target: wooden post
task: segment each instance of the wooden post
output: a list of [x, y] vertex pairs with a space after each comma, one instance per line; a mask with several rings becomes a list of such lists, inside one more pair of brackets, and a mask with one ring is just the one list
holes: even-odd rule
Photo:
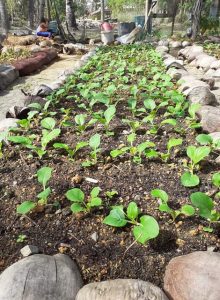
[[104, 12], [105, 8], [105, 1], [103, 0], [101, 0], [101, 21], [104, 22], [105, 16], [105, 10]]

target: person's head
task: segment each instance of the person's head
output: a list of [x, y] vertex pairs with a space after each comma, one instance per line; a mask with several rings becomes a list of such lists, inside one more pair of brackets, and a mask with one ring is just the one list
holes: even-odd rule
[[41, 17], [40, 23], [47, 23], [48, 21], [48, 19], [43, 17], [42, 19]]

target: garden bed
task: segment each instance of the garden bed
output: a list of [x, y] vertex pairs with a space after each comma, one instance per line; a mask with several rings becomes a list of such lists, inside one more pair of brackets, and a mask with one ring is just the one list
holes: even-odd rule
[[[10, 134], [8, 146], [4, 144], [0, 163], [1, 181], [0, 222], [0, 269], [4, 269], [18, 259], [21, 246], [26, 243], [36, 245], [46, 254], [66, 253], [77, 261], [85, 283], [113, 278], [138, 278], [162, 286], [165, 267], [171, 258], [198, 250], [206, 250], [211, 246], [218, 252], [220, 243], [218, 222], [211, 224], [196, 211], [195, 215], [180, 214], [173, 222], [171, 217], [184, 205], [192, 205], [190, 195], [196, 192], [208, 193], [214, 201], [215, 208], [219, 209], [217, 194], [219, 188], [215, 180], [212, 184], [212, 176], [219, 168], [214, 159], [220, 154], [212, 141], [199, 144], [196, 139], [201, 130], [195, 116], [196, 106], [190, 107], [183, 95], [178, 92], [175, 85], [167, 74], [160, 56], [149, 46], [119, 46], [99, 50], [96, 56], [75, 75], [71, 77], [62, 89], [48, 97], [48, 107], [41, 108], [36, 104], [29, 120], [20, 122], [21, 128]], [[135, 202], [140, 210], [140, 215], [135, 214], [133, 225], [128, 223], [121, 228], [105, 225], [103, 221], [109, 214], [111, 207], [122, 205], [126, 209], [130, 202]], [[206, 151], [194, 168], [193, 173], [199, 177], [200, 183], [191, 188], [181, 184], [181, 176], [192, 166], [186, 152], [187, 146], [203, 147], [200, 152]], [[138, 226], [142, 215], [154, 217], [155, 232], [148, 235], [156, 235], [157, 228], [155, 221], [159, 224], [160, 232], [157, 237], [145, 241], [144, 245], [136, 241], [141, 239], [142, 235], [133, 235], [133, 227]], [[86, 206], [87, 211], [72, 213], [70, 207], [75, 201], [69, 201], [71, 192], [66, 196], [67, 191], [75, 188], [82, 189], [87, 200], [98, 197], [95, 207]], [[52, 176], [44, 186], [47, 196], [39, 196], [40, 204], [35, 200], [42, 190], [38, 172], [42, 167], [49, 167], [48, 172], [52, 171]], [[159, 198], [171, 207], [170, 214], [159, 210]], [[166, 195], [155, 197], [155, 189], [165, 190], [170, 198], [168, 204]], [[122, 212], [118, 219], [124, 225], [125, 216]], [[80, 210], [78, 198], [77, 205], [71, 207], [74, 211]], [[74, 153], [76, 146], [83, 147]], [[78, 144], [86, 141], [89, 145]], [[31, 201], [21, 206], [24, 201]], [[94, 196], [89, 195], [93, 189]], [[94, 189], [99, 186], [100, 191]], [[103, 200], [101, 205], [99, 197]], [[32, 208], [28, 213], [28, 207]]]

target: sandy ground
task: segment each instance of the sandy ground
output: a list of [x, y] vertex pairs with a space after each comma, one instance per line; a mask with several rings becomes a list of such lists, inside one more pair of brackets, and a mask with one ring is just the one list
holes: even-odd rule
[[77, 55], [67, 55], [61, 54], [58, 59], [53, 62], [49, 66], [45, 67], [32, 75], [19, 78], [15, 81], [5, 90], [0, 93], [0, 120], [2, 120], [5, 116], [6, 111], [13, 105], [23, 106], [24, 96], [21, 91], [21, 89], [26, 90], [24, 91], [30, 92], [34, 90], [38, 85], [43, 84], [49, 84], [55, 82], [65, 69], [70, 69], [74, 67], [75, 63], [79, 60], [81, 56]]

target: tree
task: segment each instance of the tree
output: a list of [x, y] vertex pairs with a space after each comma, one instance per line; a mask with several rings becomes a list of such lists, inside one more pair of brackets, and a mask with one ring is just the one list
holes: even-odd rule
[[68, 28], [71, 29], [77, 28], [77, 26], [74, 10], [73, 4], [72, 0], [66, 0], [66, 20]]
[[8, 13], [6, 8], [6, 4], [5, 0], [0, 0], [0, 13], [1, 25], [3, 33], [7, 35], [9, 30], [9, 26]]
[[40, 19], [44, 18], [45, 8], [45, 0], [40, 0], [39, 16]]
[[29, 0], [28, 3], [28, 26], [33, 29], [34, 27], [34, 0]]

